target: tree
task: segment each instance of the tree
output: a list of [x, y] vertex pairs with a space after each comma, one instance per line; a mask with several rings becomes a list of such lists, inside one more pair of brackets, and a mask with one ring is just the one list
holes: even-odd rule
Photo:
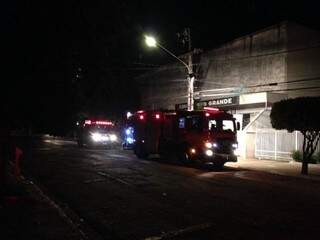
[[320, 97], [299, 97], [299, 98], [283, 100], [279, 102], [274, 103], [270, 116], [272, 126], [276, 129], [285, 129], [291, 132], [295, 131], [300, 131], [303, 135], [303, 156], [301, 174], [308, 174], [308, 163], [310, 162], [311, 158], [314, 153], [319, 142], [320, 136], [320, 115], [319, 111], [320, 103]]

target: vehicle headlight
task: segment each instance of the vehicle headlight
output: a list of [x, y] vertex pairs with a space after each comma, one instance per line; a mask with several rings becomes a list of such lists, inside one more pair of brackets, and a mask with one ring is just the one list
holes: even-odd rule
[[205, 154], [210, 157], [211, 156], [213, 156], [213, 151], [211, 150], [206, 150]]
[[92, 133], [91, 137], [93, 141], [98, 142], [96, 141], [101, 141], [102, 137], [103, 136], [99, 133]]
[[109, 136], [111, 141], [116, 141], [117, 140], [117, 136], [114, 134], [112, 134]]
[[217, 143], [213, 143], [212, 145], [215, 149], [216, 147], [217, 149], [218, 145]]
[[207, 142], [205, 144], [206, 149], [207, 148], [212, 148], [213, 145], [211, 144], [213, 143]]

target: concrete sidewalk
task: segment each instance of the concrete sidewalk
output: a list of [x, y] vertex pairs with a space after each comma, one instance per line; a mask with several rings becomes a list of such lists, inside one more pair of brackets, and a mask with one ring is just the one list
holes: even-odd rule
[[320, 164], [309, 164], [309, 175], [300, 175], [302, 163], [291, 161], [290, 162], [270, 160], [247, 159], [243, 159], [239, 158], [237, 163], [227, 163], [224, 165], [235, 168], [266, 172], [280, 175], [289, 176], [307, 179], [315, 180], [320, 181]]

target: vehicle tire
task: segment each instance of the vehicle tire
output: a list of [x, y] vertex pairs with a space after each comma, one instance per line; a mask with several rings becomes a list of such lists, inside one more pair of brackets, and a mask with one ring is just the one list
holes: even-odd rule
[[139, 144], [137, 144], [134, 149], [134, 152], [136, 156], [140, 159], [144, 159], [147, 158], [148, 155], [143, 145]]
[[77, 140], [77, 143], [79, 148], [83, 148], [83, 142], [81, 140]]
[[223, 169], [225, 163], [217, 162], [213, 164], [213, 168], [214, 170], [218, 170], [219, 171]]
[[168, 144], [162, 139], [159, 140], [158, 152], [160, 156], [161, 159], [167, 161], [170, 157], [170, 150]]
[[177, 152], [177, 156], [178, 162], [185, 164], [190, 163], [191, 160], [189, 155], [188, 152], [188, 146], [187, 144], [183, 144], [179, 146]]

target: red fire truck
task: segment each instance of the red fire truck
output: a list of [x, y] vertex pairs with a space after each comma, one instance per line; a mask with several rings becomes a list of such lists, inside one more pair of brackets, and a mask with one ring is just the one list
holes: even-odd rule
[[77, 131], [76, 135], [77, 141], [79, 147], [83, 147], [84, 145], [89, 146], [95, 146], [99, 145], [108, 146], [115, 146], [118, 142], [118, 136], [114, 123], [108, 120], [98, 120], [88, 119], [77, 123]]
[[237, 158], [235, 154], [237, 147], [236, 131], [239, 130], [239, 123], [236, 124], [235, 120], [231, 114], [216, 108], [211, 108], [207, 107], [200, 111], [138, 111], [132, 117], [132, 123], [134, 130], [134, 152], [140, 158], [146, 158], [150, 154], [157, 154], [168, 157], [175, 156], [181, 161], [186, 162], [198, 161], [212, 164], [217, 168], [222, 168], [227, 161], [236, 162]]

